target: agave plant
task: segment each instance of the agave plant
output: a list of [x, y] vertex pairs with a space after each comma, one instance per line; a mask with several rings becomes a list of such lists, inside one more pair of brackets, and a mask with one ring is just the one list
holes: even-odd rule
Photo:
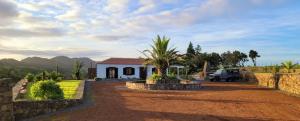
[[144, 50], [143, 53], [146, 57], [145, 64], [150, 64], [154, 65], [157, 69], [158, 73], [158, 75], [162, 77], [162, 80], [165, 80], [167, 76], [166, 71], [169, 66], [177, 60], [177, 53], [176, 48], [170, 48], [168, 47], [170, 39], [165, 37], [165, 35], [162, 39], [159, 35], [153, 40], [154, 44], [152, 45], [150, 50]]
[[291, 69], [292, 69], [298, 65], [296, 64], [295, 64], [291, 61], [286, 61], [282, 63], [282, 67], [287, 70], [288, 73], [291, 73]]

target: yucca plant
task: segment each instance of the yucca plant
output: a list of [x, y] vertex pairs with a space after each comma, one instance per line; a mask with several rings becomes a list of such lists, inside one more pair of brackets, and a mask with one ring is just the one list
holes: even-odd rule
[[291, 73], [291, 70], [297, 66], [297, 64], [295, 64], [291, 61], [286, 61], [282, 63], [282, 67], [286, 70], [287, 70], [288, 73]]
[[176, 61], [177, 57], [177, 53], [176, 48], [170, 48], [168, 47], [170, 39], [165, 37], [165, 35], [162, 39], [159, 35], [153, 40], [154, 44], [152, 45], [150, 50], [144, 50], [143, 53], [146, 57], [145, 64], [150, 64], [154, 65], [157, 69], [158, 76], [161, 76], [162, 80], [166, 80], [167, 76], [166, 71], [167, 69], [170, 65], [171, 64]]

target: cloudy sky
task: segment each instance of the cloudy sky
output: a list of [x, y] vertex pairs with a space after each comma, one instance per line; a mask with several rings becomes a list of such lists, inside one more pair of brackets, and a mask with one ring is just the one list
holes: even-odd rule
[[248, 53], [249, 49], [254, 49], [258, 51], [262, 57], [258, 61], [259, 64], [273, 64], [285, 60], [300, 61], [300, 0], [39, 0], [0, 0], [0, 58], [12, 58], [21, 59], [31, 56], [51, 57], [60, 55], [64, 55], [72, 57], [89, 57], [95, 60], [101, 60], [110, 57], [138, 57], [143, 55], [138, 51], [146, 49], [152, 43], [152, 39], [157, 35], [165, 35], [171, 38], [171, 45], [178, 48], [183, 54], [190, 40], [195, 44], [200, 44], [204, 52], [223, 52], [229, 50], [238, 50]]

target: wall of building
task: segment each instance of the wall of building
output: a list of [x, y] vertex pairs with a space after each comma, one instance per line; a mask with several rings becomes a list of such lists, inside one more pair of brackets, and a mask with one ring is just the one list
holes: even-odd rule
[[[113, 67], [119, 68], [118, 69], [118, 78], [121, 79], [136, 78], [140, 78], [140, 67], [146, 67], [143, 65], [123, 65], [107, 64], [97, 64], [97, 78], [106, 78], [106, 68]], [[131, 67], [135, 69], [135, 71], [134, 75], [124, 75], [123, 72], [123, 68], [125, 68], [126, 67]], [[147, 66], [147, 77], [151, 76], [152, 74], [152, 68], [155, 68], [152, 66]]]

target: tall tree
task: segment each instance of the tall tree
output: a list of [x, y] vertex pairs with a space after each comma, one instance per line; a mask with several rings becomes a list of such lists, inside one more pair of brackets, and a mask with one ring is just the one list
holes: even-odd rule
[[248, 55], [244, 53], [241, 53], [240, 58], [240, 63], [242, 64], [239, 64], [243, 67], [244, 67], [246, 62], [250, 60], [248, 60]]
[[198, 44], [195, 48], [195, 55], [200, 55], [202, 50], [201, 46]]
[[261, 56], [257, 54], [259, 53], [258, 52], [254, 50], [250, 50], [249, 54], [249, 58], [250, 57], [252, 61], [254, 66], [256, 66], [256, 59]]
[[83, 66], [83, 62], [81, 62], [77, 60], [78, 61], [75, 61], [73, 69], [73, 78], [77, 79], [75, 80], [80, 80], [81, 78], [81, 70]]
[[195, 50], [193, 46], [192, 42], [190, 42], [188, 48], [187, 47], [187, 52], [186, 53], [189, 58], [192, 58], [195, 54]]
[[167, 68], [173, 63], [176, 62], [177, 58], [177, 53], [176, 48], [170, 48], [168, 47], [170, 39], [165, 37], [165, 35], [162, 39], [159, 35], [153, 40], [154, 44], [150, 46], [153, 47], [149, 50], [144, 50], [143, 53], [146, 57], [145, 65], [146, 64], [150, 64], [154, 65], [157, 69], [158, 71], [158, 75], [162, 77], [163, 80], [166, 80], [167, 77], [166, 72]]
[[190, 42], [187, 49], [184, 59], [185, 59], [185, 65], [188, 70], [188, 73], [194, 72], [195, 70], [195, 65], [196, 67], [195, 62], [195, 50], [193, 45], [192, 42]]

